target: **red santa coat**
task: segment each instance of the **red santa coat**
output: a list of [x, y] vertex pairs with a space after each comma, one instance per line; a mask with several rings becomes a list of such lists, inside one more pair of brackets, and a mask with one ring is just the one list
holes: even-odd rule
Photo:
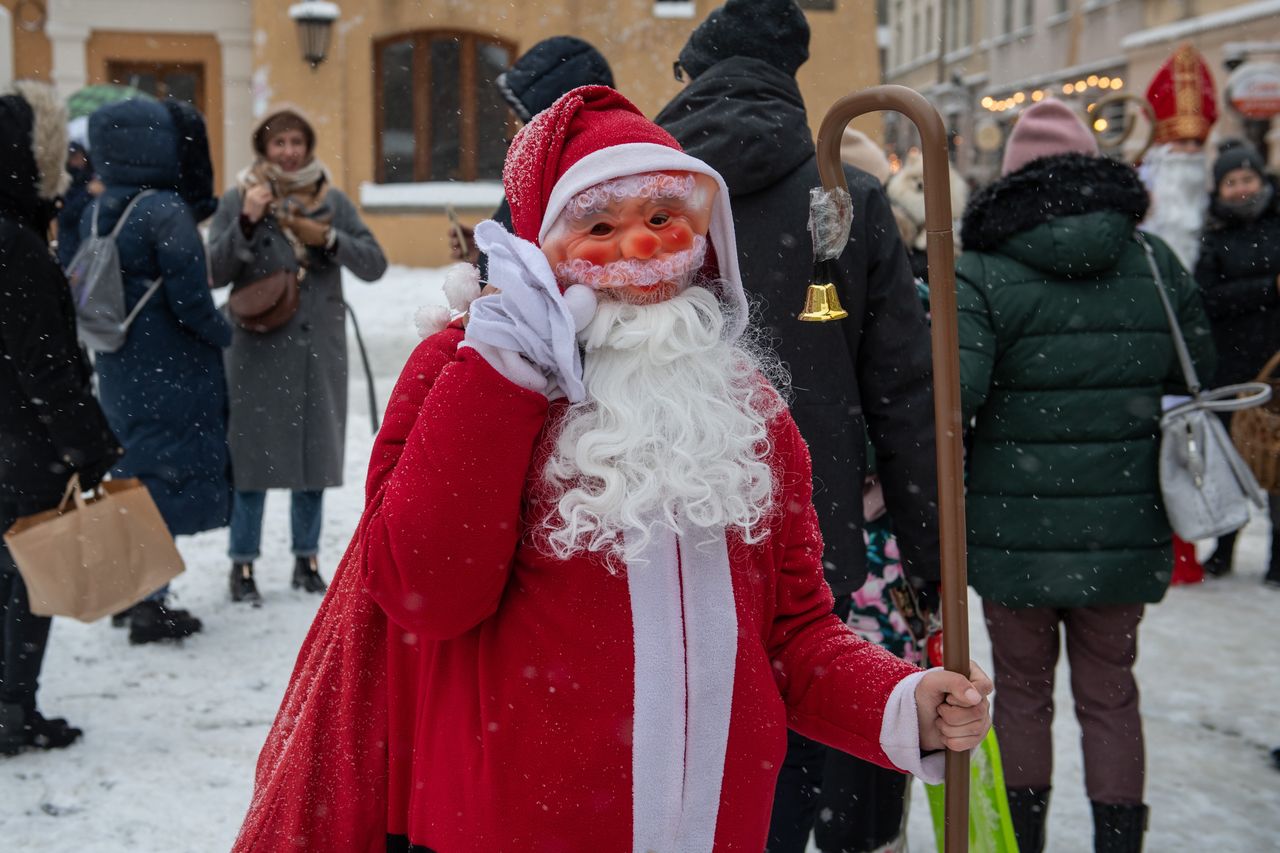
[[886, 766], [892, 765], [880, 746], [884, 710], [895, 685], [917, 669], [853, 635], [831, 612], [833, 602], [822, 575], [808, 453], [788, 413], [769, 424], [777, 503], [766, 541], [750, 546], [712, 530], [655, 536], [642, 564], [612, 574], [594, 554], [561, 561], [539, 552], [526, 532], [551, 509], [538, 477], [564, 406], [512, 385], [469, 348], [454, 352], [462, 334], [451, 328], [419, 345], [400, 378], [371, 459], [367, 512], [300, 655], [286, 699], [260, 758], [255, 796], [236, 850], [383, 850], [387, 832], [442, 853], [660, 851], [760, 851], [765, 842], [776, 775], [785, 751], [785, 727]]

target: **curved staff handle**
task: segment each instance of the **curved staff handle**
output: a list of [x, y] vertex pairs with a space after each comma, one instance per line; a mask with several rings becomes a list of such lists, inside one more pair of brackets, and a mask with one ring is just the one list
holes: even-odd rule
[[[845, 96], [836, 102], [822, 121], [817, 140], [817, 163], [825, 189], [848, 189], [839, 154], [842, 133], [851, 119], [870, 112], [886, 110], [901, 112], [915, 124], [922, 140], [930, 303], [939, 512], [939, 529], [945, 669], [969, 676], [969, 653], [965, 516], [964, 512], [962, 426], [959, 379], [958, 330], [947, 138], [940, 115], [920, 93], [900, 85], [882, 85]], [[945, 852], [968, 851], [969, 754], [947, 751], [945, 778]]]

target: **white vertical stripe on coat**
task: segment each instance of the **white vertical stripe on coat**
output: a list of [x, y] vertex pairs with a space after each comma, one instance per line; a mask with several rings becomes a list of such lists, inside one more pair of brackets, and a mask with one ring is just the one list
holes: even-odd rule
[[675, 848], [675, 839], [680, 819], [684, 779], [686, 718], [685, 647], [676, 535], [664, 526], [652, 525], [650, 542], [641, 556], [628, 561], [627, 574], [633, 625], [634, 663], [634, 709], [632, 755], [633, 814], [633, 853], [671, 853]]
[[737, 617], [725, 531], [721, 529], [686, 529], [678, 542], [682, 570], [686, 648], [688, 711], [683, 807], [675, 852], [684, 853], [712, 853], [721, 794], [731, 713], [738, 642]]

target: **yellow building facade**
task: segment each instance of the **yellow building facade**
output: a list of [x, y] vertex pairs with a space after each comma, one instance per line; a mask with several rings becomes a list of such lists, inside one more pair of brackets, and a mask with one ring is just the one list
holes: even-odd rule
[[[680, 89], [671, 67], [690, 32], [719, 3], [709, 0], [565, 0], [514, 4], [506, 0], [345, 0], [317, 5], [338, 15], [329, 27], [325, 58], [314, 65], [303, 58], [297, 2], [281, 0], [0, 0], [0, 78], [48, 78], [66, 95], [85, 84], [113, 81], [191, 100], [207, 114], [218, 182], [224, 185], [251, 159], [249, 132], [255, 121], [276, 103], [296, 104], [313, 119], [318, 137], [318, 155], [330, 168], [338, 185], [354, 199], [394, 263], [435, 266], [447, 262], [447, 206], [470, 224], [489, 215], [501, 199], [500, 160], [515, 126], [491, 83], [494, 76], [540, 39], [560, 34], [577, 35], [598, 47], [611, 64], [618, 88], [651, 117]], [[873, 0], [802, 0], [812, 29], [811, 58], [798, 75], [815, 130], [827, 106], [849, 91], [876, 84], [879, 76]], [[867, 120], [862, 127], [877, 136], [878, 121]]]

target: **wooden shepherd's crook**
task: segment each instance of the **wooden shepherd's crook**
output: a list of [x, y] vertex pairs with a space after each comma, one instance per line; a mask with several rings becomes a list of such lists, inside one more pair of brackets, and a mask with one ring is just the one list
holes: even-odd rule
[[[958, 331], [947, 138], [940, 115], [921, 94], [903, 86], [883, 85], [848, 95], [836, 102], [824, 117], [817, 139], [817, 162], [825, 189], [848, 189], [840, 158], [840, 145], [844, 128], [854, 118], [873, 111], [892, 110], [902, 113], [916, 125], [922, 141], [930, 304], [939, 514], [939, 529], [945, 669], [969, 676], [966, 543], [963, 491], [962, 421], [959, 382]], [[968, 849], [969, 754], [947, 751], [945, 775], [945, 852], [957, 853]]]

